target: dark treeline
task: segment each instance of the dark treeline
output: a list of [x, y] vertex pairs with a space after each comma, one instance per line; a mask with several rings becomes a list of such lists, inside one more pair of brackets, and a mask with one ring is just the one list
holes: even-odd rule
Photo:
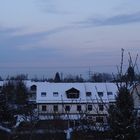
[[[57, 83], [64, 82], [68, 83], [73, 82], [111, 82], [118, 81], [119, 83], [120, 79], [122, 81], [126, 81], [126, 78], [128, 78], [126, 74], [126, 73], [120, 77], [120, 75], [118, 74], [104, 73], [106, 72], [101, 73], [99, 72], [95, 72], [91, 74], [86, 78], [81, 75], [83, 74], [75, 74], [77, 75], [69, 74], [64, 74], [60, 72], [56, 72], [54, 76], [54, 77], [49, 78], [45, 77], [41, 78], [36, 76], [32, 78], [28, 78], [28, 74], [21, 74], [14, 76], [7, 76], [6, 80], [16, 80], [20, 79], [25, 80], [30, 80], [38, 82], [45, 82], [43, 81], [49, 82], [53, 82]], [[133, 79], [130, 79], [136, 81], [140, 81], [140, 73], [136, 73], [136, 71], [134, 76], [133, 68], [134, 67], [130, 66], [127, 71], [128, 74], [129, 72], [129, 76], [131, 72], [133, 75]], [[0, 78], [0, 81], [4, 80], [1, 76]]]
[[29, 94], [27, 86], [26, 88], [26, 83], [23, 81], [28, 78], [26, 76], [22, 74], [23, 75], [18, 75], [14, 77], [9, 77], [4, 83], [2, 87], [1, 85], [0, 98], [0, 121], [3, 122], [7, 121], [13, 123], [14, 123], [15, 119], [14, 116], [18, 114], [24, 115], [28, 115], [32, 110], [30, 105], [28, 101], [28, 96]]
[[[116, 82], [123, 81], [125, 82], [126, 80], [130, 80], [130, 79], [126, 79], [129, 78], [126, 74], [126, 73], [120, 77], [120, 75], [118, 74], [102, 73], [96, 72], [89, 76], [91, 77], [87, 78], [83, 78], [81, 74], [77, 75], [75, 75], [69, 74], [65, 76], [60, 76], [62, 75], [58, 72], [57, 71], [54, 77], [55, 78], [45, 78], [41, 79], [37, 78], [33, 78], [30, 80], [37, 81], [43, 81], [52, 82], [59, 83], [63, 82], [61, 83], [66, 82], [66, 83], [75, 82], [80, 82], [78, 83], [87, 82]], [[133, 80], [132, 78], [131, 80], [136, 81], [140, 81], [140, 74], [136, 73], [135, 74], [134, 76], [133, 74]], [[126, 72], [129, 73], [129, 72], [130, 71]]]
[[46, 78], [40, 79], [36, 77], [37, 78], [33, 78], [30, 80], [37, 81], [42, 81], [53, 82], [57, 83], [64, 82], [68, 83], [73, 82], [109, 82], [113, 81], [113, 75], [108, 73], [99, 73], [97, 72], [89, 76], [91, 77], [87, 78], [83, 78], [83, 77], [80, 73], [78, 76], [78, 74], [76, 75], [68, 74], [65, 76], [62, 75], [64, 74], [57, 72], [56, 73], [53, 78]]

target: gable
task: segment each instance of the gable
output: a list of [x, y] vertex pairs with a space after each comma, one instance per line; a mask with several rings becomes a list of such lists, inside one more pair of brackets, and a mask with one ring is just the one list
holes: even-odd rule
[[73, 87], [71, 88], [70, 89], [65, 92], [67, 93], [79, 93], [81, 92], [77, 89]]
[[67, 98], [79, 98], [79, 93], [81, 92], [77, 89], [72, 87], [71, 89], [70, 87], [70, 89], [66, 91], [66, 94]]

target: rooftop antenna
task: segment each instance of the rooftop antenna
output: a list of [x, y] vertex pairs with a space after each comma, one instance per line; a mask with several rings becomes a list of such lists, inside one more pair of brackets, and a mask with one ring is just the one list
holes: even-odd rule
[[63, 81], [63, 72], [61, 72], [60, 75], [61, 81]]
[[91, 79], [91, 70], [89, 65], [89, 72], [88, 70], [89, 80]]

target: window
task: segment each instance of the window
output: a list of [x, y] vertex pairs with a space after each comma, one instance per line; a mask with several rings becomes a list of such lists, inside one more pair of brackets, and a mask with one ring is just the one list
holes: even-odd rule
[[79, 93], [68, 93], [67, 96], [67, 98], [74, 98], [72, 99], [76, 98], [79, 98]]
[[65, 106], [65, 111], [70, 111], [70, 106], [68, 105]]
[[104, 110], [104, 106], [101, 104], [99, 104], [99, 111], [103, 111]]
[[58, 96], [58, 92], [53, 92], [53, 96], [56, 97]]
[[98, 92], [98, 96], [101, 97], [103, 96], [103, 92]]
[[111, 92], [107, 92], [107, 95], [113, 95], [113, 93]]
[[88, 105], [88, 108], [87, 106], [88, 111], [92, 111], [92, 105]]
[[86, 92], [86, 96], [91, 96], [91, 92]]
[[58, 105], [54, 105], [53, 108], [54, 112], [58, 111]]
[[41, 96], [44, 97], [46, 96], [46, 92], [41, 92]]
[[81, 111], [81, 105], [77, 105], [77, 111]]
[[47, 109], [46, 105], [42, 105], [42, 111], [46, 111]]
[[31, 91], [36, 91], [37, 90], [37, 86], [36, 85], [32, 85], [30, 88]]
[[96, 117], [96, 122], [99, 123], [103, 123], [104, 122], [103, 117]]

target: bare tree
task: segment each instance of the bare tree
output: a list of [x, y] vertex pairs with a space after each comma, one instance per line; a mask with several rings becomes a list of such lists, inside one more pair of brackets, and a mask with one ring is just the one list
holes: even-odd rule
[[[124, 49], [122, 49], [122, 54], [120, 70], [118, 70], [119, 82], [116, 80], [115, 79], [118, 89], [118, 93], [116, 97], [116, 102], [109, 110], [109, 123], [110, 129], [112, 133], [112, 138], [118, 140], [122, 139], [127, 140], [134, 140], [136, 139], [135, 134], [135, 128], [134, 124], [135, 122], [134, 109], [133, 98], [130, 90], [130, 86], [133, 86], [134, 82], [134, 75], [135, 75], [134, 71], [134, 67], [135, 67], [133, 64], [130, 53], [129, 54], [129, 65], [127, 70], [124, 75], [122, 70], [123, 66], [123, 57]], [[136, 64], [136, 61], [135, 62]]]

